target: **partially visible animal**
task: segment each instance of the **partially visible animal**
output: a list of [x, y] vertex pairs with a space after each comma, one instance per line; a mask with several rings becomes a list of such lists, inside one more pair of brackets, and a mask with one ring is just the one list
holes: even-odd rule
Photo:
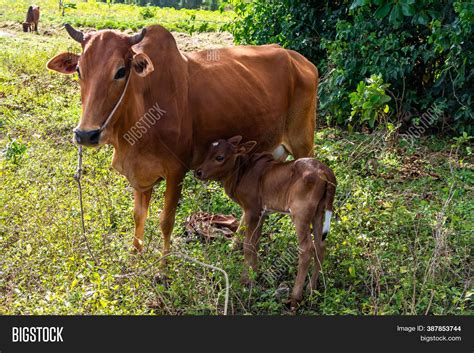
[[26, 32], [32, 32], [33, 30], [38, 33], [38, 24], [40, 16], [40, 7], [38, 6], [30, 6], [28, 9], [27, 13], [26, 20], [23, 24], [23, 31]]
[[257, 259], [258, 245], [265, 216], [272, 212], [286, 213], [290, 214], [298, 235], [299, 251], [298, 271], [291, 297], [291, 306], [294, 310], [302, 298], [304, 282], [309, 270], [311, 259], [314, 258], [315, 268], [310, 283], [310, 288], [315, 289], [324, 257], [326, 237], [329, 231], [337, 180], [332, 170], [322, 163], [313, 158], [302, 158], [288, 162], [277, 162], [270, 153], [250, 153], [256, 145], [255, 141], [240, 143], [242, 136], [235, 136], [227, 140], [221, 139], [211, 144], [204, 161], [195, 171], [195, 175], [202, 180], [210, 179], [222, 182], [227, 194], [242, 207], [245, 232], [243, 247], [246, 269], [243, 274], [243, 282], [248, 283], [248, 267], [257, 270]]
[[82, 100], [82, 116], [74, 132], [76, 143], [87, 146], [114, 145], [112, 166], [128, 179], [134, 189], [135, 250], [143, 250], [144, 227], [154, 185], [164, 179], [166, 183], [164, 206], [160, 216], [160, 225], [164, 240], [164, 254], [170, 250], [170, 240], [185, 173], [202, 163], [209, 142], [242, 134], [246, 140], [257, 140], [259, 151], [287, 151], [297, 158], [312, 156], [316, 118], [316, 94], [319, 80], [317, 68], [299, 53], [274, 45], [250, 46], [216, 49], [210, 61], [209, 50], [186, 54], [179, 51], [174, 38], [168, 30], [158, 25], [147, 27], [141, 33], [131, 36], [112, 30], [83, 33], [66, 24], [66, 29], [72, 38], [82, 44], [81, 55], [67, 52], [59, 54], [48, 62], [47, 68], [66, 74], [78, 74]]

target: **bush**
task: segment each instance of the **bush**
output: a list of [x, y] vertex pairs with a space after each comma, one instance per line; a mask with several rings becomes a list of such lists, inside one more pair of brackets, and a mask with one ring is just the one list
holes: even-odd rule
[[238, 43], [261, 44], [271, 42], [276, 42], [300, 52], [317, 65], [323, 78], [319, 92], [321, 113], [328, 123], [348, 125], [351, 118], [350, 94], [355, 91], [359, 83], [374, 74], [380, 74], [383, 81], [390, 85], [390, 119], [407, 127], [431, 106], [435, 105], [444, 111], [429, 131], [446, 131], [474, 133], [473, 112], [470, 89], [473, 85], [473, 51], [472, 30], [474, 10], [469, 1], [402, 0], [398, 1], [385, 0], [325, 1], [316, 7], [311, 7], [309, 2], [298, 0], [272, 1], [258, 0], [250, 3], [234, 1], [236, 11], [239, 17], [230, 27]]
[[140, 15], [144, 20], [155, 17], [155, 13], [152, 7], [148, 6], [141, 8], [140, 11]]
[[350, 94], [350, 102], [352, 109], [349, 121], [351, 121], [354, 116], [358, 116], [360, 125], [367, 123], [372, 128], [374, 128], [375, 122], [387, 113], [389, 112], [389, 107], [386, 103], [390, 101], [391, 99], [385, 92], [389, 85], [383, 83], [383, 81], [380, 75], [373, 75], [367, 80], [367, 84], [362, 80], [358, 85], [356, 91]]
[[238, 18], [227, 27], [232, 33], [236, 42], [242, 44], [250, 44], [259, 45], [269, 43], [278, 43], [281, 45], [298, 51], [316, 63], [321, 51], [319, 48], [316, 27], [319, 21], [317, 17], [316, 9], [312, 8], [309, 3], [302, 1], [289, 0], [275, 1], [269, 1], [260, 0], [251, 2], [241, 1], [231, 1], [238, 16]]

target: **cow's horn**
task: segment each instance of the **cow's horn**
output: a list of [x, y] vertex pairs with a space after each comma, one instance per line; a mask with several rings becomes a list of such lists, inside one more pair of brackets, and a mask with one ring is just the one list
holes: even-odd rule
[[82, 32], [75, 29], [69, 24], [65, 24], [65, 26], [66, 30], [71, 37], [78, 42], [81, 43], [84, 41], [84, 35]]
[[145, 36], [146, 32], [146, 28], [143, 28], [140, 33], [130, 36], [129, 39], [130, 45], [134, 45], [142, 41]]

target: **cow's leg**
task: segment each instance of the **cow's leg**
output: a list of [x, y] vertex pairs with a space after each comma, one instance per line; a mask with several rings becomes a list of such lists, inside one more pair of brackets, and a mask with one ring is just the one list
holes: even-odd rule
[[308, 99], [304, 102], [292, 107], [289, 112], [289, 122], [284, 141], [284, 145], [288, 147], [291, 153], [296, 159], [300, 158], [313, 156], [314, 136], [316, 121], [316, 98], [311, 99], [313, 100]]
[[34, 24], [35, 28], [35, 32], [39, 33], [38, 32], [38, 22], [35, 22]]
[[174, 226], [176, 209], [181, 193], [182, 185], [182, 181], [184, 177], [184, 171], [180, 171], [180, 172], [169, 176], [166, 180], [166, 189], [165, 194], [164, 207], [162, 212], [160, 216], [160, 226], [163, 236], [164, 241], [163, 254], [164, 255], [168, 254], [170, 249], [170, 240], [172, 231]]
[[134, 190], [134, 213], [135, 229], [135, 233], [133, 243], [134, 249], [138, 252], [142, 252], [143, 248], [144, 231], [145, 223], [148, 213], [148, 209], [151, 198], [152, 193], [152, 189], [142, 192]]
[[258, 246], [261, 235], [262, 226], [264, 221], [264, 215], [260, 212], [246, 210], [244, 214], [245, 233], [245, 237], [243, 243], [243, 248], [245, 264], [244, 271], [242, 275], [242, 283], [249, 283], [249, 279], [248, 270], [250, 268], [255, 271], [257, 270], [258, 255]]
[[313, 155], [314, 137], [314, 132], [316, 127], [317, 119], [316, 111], [317, 109], [317, 93], [319, 77], [317, 71], [315, 77], [301, 77], [302, 81], [293, 93], [292, 100], [288, 113], [286, 129], [284, 134], [283, 143], [295, 158], [309, 157]]
[[292, 309], [296, 309], [298, 302], [302, 300], [304, 282], [308, 272], [311, 260], [314, 252], [310, 230], [310, 222], [305, 218], [295, 217], [295, 223], [299, 246], [298, 268], [296, 280], [293, 289], [291, 299], [291, 305]]

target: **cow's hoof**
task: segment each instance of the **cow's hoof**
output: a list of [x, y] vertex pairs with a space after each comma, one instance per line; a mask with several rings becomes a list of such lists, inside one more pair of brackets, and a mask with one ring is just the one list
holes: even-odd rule
[[143, 253], [143, 249], [138, 249], [134, 247], [130, 250], [130, 254], [133, 255], [141, 255]]
[[143, 245], [143, 241], [135, 239], [133, 243], [133, 247], [131, 251], [131, 253], [137, 255], [142, 253], [144, 248]]

